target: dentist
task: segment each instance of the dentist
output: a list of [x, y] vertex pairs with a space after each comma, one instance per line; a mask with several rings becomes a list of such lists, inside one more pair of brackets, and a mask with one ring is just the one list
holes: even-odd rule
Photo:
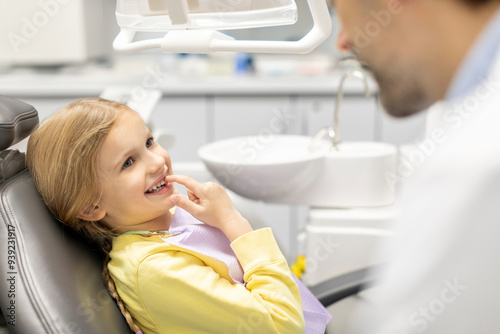
[[400, 117], [412, 115], [439, 102], [438, 123], [413, 153], [414, 163], [419, 166], [413, 175], [396, 175], [394, 180], [403, 184], [404, 193], [402, 198], [403, 212], [396, 226], [396, 235], [391, 246], [391, 259], [382, 274], [380, 304], [371, 316], [357, 313], [352, 320], [353, 324], [367, 324], [362, 333], [393, 334], [426, 333], [500, 333], [500, 0], [333, 0], [343, 27], [338, 38], [339, 49], [353, 52], [360, 60], [368, 65], [379, 85], [381, 102], [389, 114]]

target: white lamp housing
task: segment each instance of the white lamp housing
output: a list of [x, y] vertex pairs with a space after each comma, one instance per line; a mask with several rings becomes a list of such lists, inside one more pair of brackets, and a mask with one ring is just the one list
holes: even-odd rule
[[[159, 48], [164, 52], [201, 53], [211, 53], [220, 51], [274, 53], [307, 53], [311, 51], [327, 38], [331, 32], [331, 22], [326, 0], [307, 0], [314, 23], [313, 28], [301, 39], [297, 41], [267, 41], [237, 40], [217, 30], [243, 29], [294, 24], [297, 20], [297, 8], [294, 0], [118, 0], [116, 13], [117, 21], [121, 29], [113, 44], [114, 50], [124, 53], [131, 53], [143, 50]], [[133, 41], [137, 31], [166, 32], [165, 37], [147, 40]]]

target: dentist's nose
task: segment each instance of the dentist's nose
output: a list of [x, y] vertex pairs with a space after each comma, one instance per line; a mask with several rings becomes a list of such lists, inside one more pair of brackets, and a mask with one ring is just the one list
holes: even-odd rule
[[340, 51], [345, 52], [349, 52], [350, 50], [349, 44], [348, 42], [347, 35], [344, 30], [342, 27], [337, 37], [337, 42], [336, 40], [337, 47]]

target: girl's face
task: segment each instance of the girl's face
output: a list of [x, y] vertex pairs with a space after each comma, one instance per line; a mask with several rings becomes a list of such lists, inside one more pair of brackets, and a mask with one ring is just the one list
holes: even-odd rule
[[171, 195], [177, 192], [173, 184], [165, 182], [165, 176], [173, 174], [169, 155], [152, 137], [151, 131], [145, 126], [142, 120], [135, 112], [126, 111], [117, 121], [105, 139], [98, 156], [98, 166], [101, 177], [102, 196], [98, 204], [97, 209], [101, 214], [103, 221], [120, 232], [131, 230], [151, 230], [168, 229], [171, 218], [169, 210], [172, 206], [168, 200]]

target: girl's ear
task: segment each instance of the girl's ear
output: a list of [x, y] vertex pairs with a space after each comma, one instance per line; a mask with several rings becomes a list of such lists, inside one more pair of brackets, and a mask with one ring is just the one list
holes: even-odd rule
[[90, 221], [98, 221], [103, 219], [106, 213], [104, 209], [98, 206], [94, 206], [96, 207], [88, 207], [82, 210], [80, 214], [77, 217], [83, 220]]

